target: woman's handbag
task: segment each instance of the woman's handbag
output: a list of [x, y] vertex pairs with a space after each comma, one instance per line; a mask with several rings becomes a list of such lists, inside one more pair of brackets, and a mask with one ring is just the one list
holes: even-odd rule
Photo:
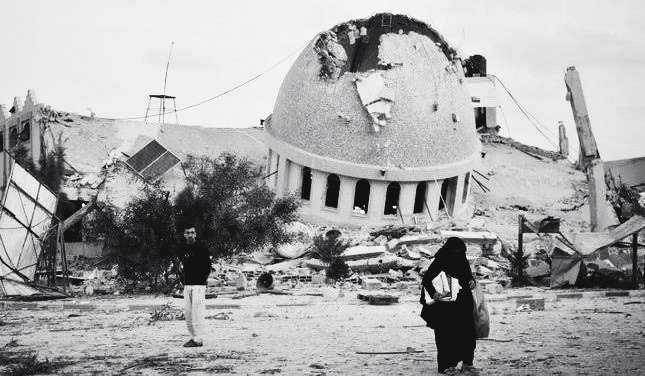
[[478, 282], [475, 287], [472, 291], [473, 301], [473, 315], [475, 330], [475, 336], [477, 339], [484, 338], [488, 337], [490, 329], [489, 314], [486, 305], [483, 290]]

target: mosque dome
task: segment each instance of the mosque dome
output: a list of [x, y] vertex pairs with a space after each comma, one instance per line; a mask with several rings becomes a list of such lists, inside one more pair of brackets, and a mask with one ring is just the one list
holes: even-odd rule
[[[393, 171], [382, 179], [405, 181], [447, 177], [469, 170], [473, 161], [479, 156], [480, 145], [477, 136], [471, 100], [466, 88], [461, 62], [443, 37], [427, 24], [403, 15], [377, 14], [370, 18], [348, 21], [320, 33], [305, 47], [288, 72], [280, 88], [271, 117], [266, 124], [267, 141], [272, 149], [299, 163], [335, 173], [343, 173], [362, 178], [379, 179], [377, 171]], [[410, 175], [405, 171], [417, 171]]]

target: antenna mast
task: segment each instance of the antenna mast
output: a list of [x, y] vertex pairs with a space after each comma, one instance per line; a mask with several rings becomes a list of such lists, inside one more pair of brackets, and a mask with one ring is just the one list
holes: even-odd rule
[[[166, 89], [167, 79], [170, 61], [171, 59], [172, 50], [174, 45], [174, 41], [171, 41], [170, 49], [166, 67], [165, 72], [164, 79], [163, 94], [165, 99], [166, 93]], [[162, 101], [162, 124], [166, 123], [165, 122], [165, 101], [166, 100]]]
[[149, 99], [145, 117], [145, 122], [147, 122], [150, 109], [151, 103], [153, 99], [160, 101], [158, 117], [159, 124], [165, 124], [165, 120], [166, 108], [165, 103], [166, 99], [172, 99], [177, 124], [179, 123], [178, 121], [175, 98], [177, 97], [166, 95], [167, 80], [169, 67], [172, 55], [172, 50], [174, 45], [174, 41], [172, 41], [170, 47], [168, 58], [165, 70], [163, 88], [163, 94], [153, 94], [149, 95]]

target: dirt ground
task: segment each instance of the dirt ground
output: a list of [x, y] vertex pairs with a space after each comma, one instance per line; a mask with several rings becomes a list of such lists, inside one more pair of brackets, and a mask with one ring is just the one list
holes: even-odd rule
[[[292, 290], [293, 295], [259, 295], [236, 300], [225, 297], [207, 300], [206, 317], [223, 312], [229, 319], [208, 319], [205, 347], [189, 349], [180, 346], [188, 339], [184, 321], [158, 321], [149, 326], [150, 308], [170, 302], [181, 308], [181, 299], [147, 296], [125, 297], [93, 297], [74, 300], [31, 303], [5, 303], [1, 316], [0, 347], [15, 341], [3, 350], [13, 352], [38, 351], [38, 359], [69, 362], [56, 373], [71, 375], [144, 375], [210, 374], [357, 375], [436, 375], [436, 352], [432, 330], [423, 326], [416, 290], [399, 291], [400, 303], [388, 306], [373, 306], [357, 299], [358, 290], [322, 287]], [[632, 291], [629, 297], [605, 297], [605, 291], [524, 288], [507, 290], [503, 294], [487, 295], [491, 321], [491, 338], [501, 341], [478, 341], [475, 362], [484, 375], [645, 375], [645, 291]], [[516, 311], [518, 295], [545, 299], [545, 311]], [[582, 297], [557, 298], [558, 294], [581, 293]], [[401, 354], [360, 354], [356, 352], [397, 352], [409, 352]]]

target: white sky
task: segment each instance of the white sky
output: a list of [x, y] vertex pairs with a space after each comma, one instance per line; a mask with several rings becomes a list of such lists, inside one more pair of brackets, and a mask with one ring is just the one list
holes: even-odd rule
[[[550, 136], [557, 144], [557, 120], [564, 120], [574, 155], [577, 149], [577, 137], [563, 79], [566, 67], [574, 64], [580, 73], [593, 127], [602, 158], [608, 160], [643, 156], [645, 100], [640, 94], [645, 80], [645, 6], [639, 1], [601, 1], [579, 0], [544, 1], [524, 0], [435, 1], [332, 0], [320, 1], [90, 1], [44, 1], [10, 0], [0, 4], [0, 103], [10, 106], [15, 95], [24, 98], [28, 89], [34, 89], [38, 100], [60, 110], [89, 114], [89, 107], [100, 117], [123, 117], [142, 116], [145, 112], [148, 94], [162, 93], [164, 71], [171, 40], [175, 42], [166, 93], [176, 96], [179, 108], [215, 95], [265, 70], [283, 58], [299, 50], [319, 32], [350, 19], [367, 17], [379, 11], [403, 13], [431, 24], [465, 57], [478, 53], [488, 58], [488, 73], [499, 76], [523, 105], [556, 136]], [[256, 125], [272, 111], [274, 101], [283, 78], [295, 57], [291, 58], [252, 83], [219, 99], [178, 114], [180, 123], [218, 127], [246, 127]], [[508, 127], [501, 113], [497, 117], [503, 128], [501, 133], [530, 144], [555, 149], [526, 120], [503, 92], [498, 90]]]

